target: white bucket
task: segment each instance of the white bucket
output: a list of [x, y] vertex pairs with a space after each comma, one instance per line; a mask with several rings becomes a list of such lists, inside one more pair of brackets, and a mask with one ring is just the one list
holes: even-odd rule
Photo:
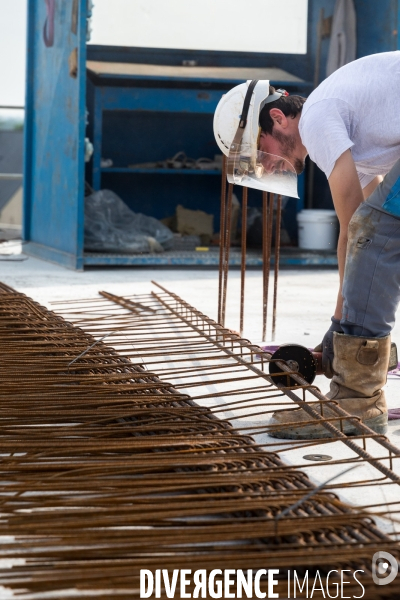
[[337, 246], [338, 226], [338, 220], [334, 210], [320, 209], [307, 209], [300, 211], [297, 215], [299, 244], [299, 248], [306, 249], [330, 250], [335, 251]]

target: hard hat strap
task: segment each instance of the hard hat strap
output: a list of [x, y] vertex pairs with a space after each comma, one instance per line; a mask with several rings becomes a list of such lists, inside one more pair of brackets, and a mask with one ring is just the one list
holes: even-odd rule
[[240, 116], [240, 122], [233, 140], [231, 144], [231, 149], [234, 147], [239, 147], [241, 143], [246, 125], [247, 123], [247, 119], [253, 92], [259, 80], [252, 80], [249, 85], [246, 94], [243, 106], [242, 113]]
[[253, 92], [259, 80], [252, 80], [249, 85], [246, 94], [240, 119], [239, 128], [242, 129], [246, 128], [248, 113], [249, 109]]

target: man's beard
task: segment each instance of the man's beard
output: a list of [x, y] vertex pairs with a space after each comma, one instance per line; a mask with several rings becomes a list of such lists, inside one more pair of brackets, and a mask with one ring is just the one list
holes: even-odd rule
[[297, 174], [298, 175], [299, 175], [304, 171], [305, 167], [305, 160], [304, 160], [297, 158], [294, 161], [294, 165], [293, 165]]
[[[282, 153], [286, 156], [291, 156], [294, 151], [296, 147], [296, 139], [295, 135], [286, 135], [279, 131], [272, 130], [272, 137], [278, 141], [281, 146]], [[293, 157], [289, 162], [293, 162], [294, 168], [297, 174], [301, 174], [304, 170], [305, 166], [305, 160]]]

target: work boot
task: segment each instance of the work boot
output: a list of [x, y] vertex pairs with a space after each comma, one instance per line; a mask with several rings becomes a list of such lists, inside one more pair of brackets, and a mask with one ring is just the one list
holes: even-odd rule
[[[387, 429], [388, 415], [385, 397], [382, 388], [386, 383], [391, 347], [390, 335], [383, 338], [369, 338], [352, 336], [334, 332], [333, 337], [334, 356], [333, 363], [333, 376], [327, 398], [336, 401], [340, 407], [351, 415], [359, 417], [363, 423], [379, 434], [384, 434]], [[288, 439], [311, 439], [332, 437], [331, 433], [321, 425], [317, 423], [301, 425], [302, 421], [311, 421], [312, 417], [303, 410], [299, 408], [274, 412], [269, 425], [279, 426], [268, 433], [273, 437]], [[348, 435], [355, 435], [359, 432], [350, 420], [343, 420], [343, 432]], [[330, 418], [337, 416], [325, 405], [323, 411], [323, 417]], [[340, 430], [340, 421], [332, 421], [335, 426]], [[313, 408], [320, 413], [320, 406], [314, 404]], [[280, 424], [286, 427], [279, 428]]]

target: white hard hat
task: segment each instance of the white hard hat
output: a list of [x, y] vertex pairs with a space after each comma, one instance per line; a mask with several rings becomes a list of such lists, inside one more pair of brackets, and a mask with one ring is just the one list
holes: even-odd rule
[[264, 80], [254, 81], [248, 80], [248, 81], [234, 87], [230, 91], [223, 95], [216, 108], [213, 122], [215, 138], [219, 147], [224, 154], [228, 156], [231, 144], [234, 138], [242, 117], [247, 92], [251, 91], [250, 101], [248, 109], [247, 122], [244, 127], [242, 142], [256, 147], [258, 143], [259, 125], [259, 116], [262, 109], [266, 103], [272, 102], [280, 98], [285, 93], [282, 91], [276, 91], [270, 95], [269, 92], [270, 84], [269, 80]]
[[279, 194], [297, 197], [297, 175], [295, 169], [286, 159], [259, 151], [259, 118], [261, 110], [267, 104], [289, 94], [284, 90], [277, 90], [270, 94], [270, 84], [268, 80], [250, 80], [235, 87], [222, 97], [215, 110], [213, 125], [216, 142], [223, 153], [228, 157], [227, 168], [228, 182]]

